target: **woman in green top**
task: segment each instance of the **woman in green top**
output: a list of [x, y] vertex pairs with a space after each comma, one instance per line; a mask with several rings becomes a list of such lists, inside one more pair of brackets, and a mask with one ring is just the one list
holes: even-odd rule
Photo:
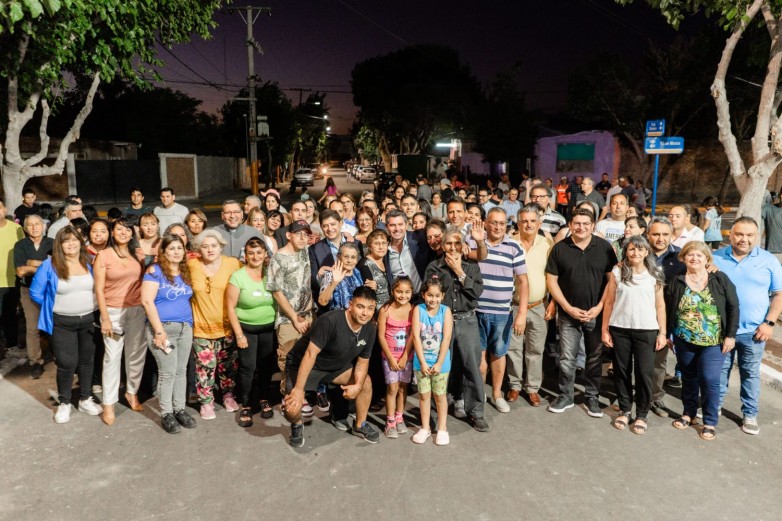
[[[264, 265], [268, 255], [268, 250], [264, 241], [256, 236], [247, 241], [245, 248], [246, 265], [232, 274], [226, 289], [226, 304], [228, 317], [237, 342], [240, 363], [238, 376], [239, 390], [238, 396], [242, 405], [238, 424], [244, 428], [252, 425], [252, 415], [251, 394], [255, 394], [255, 400], [260, 395], [261, 418], [271, 418], [274, 414], [268, 398], [271, 379], [276, 363], [276, 351], [274, 347], [274, 324], [276, 308], [272, 295], [266, 288], [266, 280], [264, 276]], [[253, 379], [257, 374], [256, 387], [253, 389]]]

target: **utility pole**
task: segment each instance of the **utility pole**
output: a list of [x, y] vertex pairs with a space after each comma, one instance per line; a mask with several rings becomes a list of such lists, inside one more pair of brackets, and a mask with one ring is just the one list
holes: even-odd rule
[[302, 93], [305, 92], [312, 92], [312, 89], [298, 88], [291, 88], [287, 90], [294, 91], [298, 91], [299, 95], [298, 106], [301, 107], [302, 105]]
[[247, 26], [247, 33], [246, 40], [248, 63], [248, 75], [247, 79], [249, 110], [249, 126], [251, 191], [254, 195], [258, 195], [258, 153], [257, 146], [258, 140], [257, 131], [258, 125], [256, 111], [256, 103], [255, 92], [256, 80], [254, 64], [254, 52], [256, 51], [263, 55], [263, 50], [253, 36], [253, 25], [262, 12], [271, 15], [271, 8], [248, 6], [244, 7], [227, 7], [228, 12], [238, 12]]

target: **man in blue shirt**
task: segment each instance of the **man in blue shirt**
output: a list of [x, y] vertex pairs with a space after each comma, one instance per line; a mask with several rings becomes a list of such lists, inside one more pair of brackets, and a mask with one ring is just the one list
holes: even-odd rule
[[727, 275], [736, 287], [739, 299], [740, 321], [736, 337], [736, 347], [726, 356], [722, 372], [720, 402], [721, 408], [727, 390], [729, 377], [734, 361], [737, 357], [741, 382], [740, 396], [742, 404], [743, 421], [742, 429], [745, 433], [754, 435], [760, 433], [757, 419], [760, 388], [760, 366], [766, 341], [771, 337], [773, 328], [782, 310], [782, 267], [774, 255], [756, 245], [759, 241], [758, 224], [751, 217], [739, 217], [733, 224], [730, 234], [730, 246], [714, 252], [714, 264]]

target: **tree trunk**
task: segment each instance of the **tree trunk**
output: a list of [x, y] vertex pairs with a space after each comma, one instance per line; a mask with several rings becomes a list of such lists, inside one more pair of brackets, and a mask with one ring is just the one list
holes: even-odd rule
[[2, 182], [6, 207], [10, 216], [18, 206], [22, 204], [22, 191], [27, 178], [20, 173], [18, 168], [8, 165], [0, 165], [0, 174], [2, 177]]
[[761, 163], [750, 167], [742, 193], [737, 216], [746, 216], [754, 218], [758, 222], [760, 222], [761, 210], [768, 180], [775, 168], [775, 164]]

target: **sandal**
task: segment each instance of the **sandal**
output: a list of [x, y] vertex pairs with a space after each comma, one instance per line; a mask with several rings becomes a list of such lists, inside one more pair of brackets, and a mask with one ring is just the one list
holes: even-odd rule
[[673, 421], [672, 424], [676, 429], [682, 430], [687, 429], [690, 425], [694, 425], [697, 423], [687, 416], [681, 416], [680, 418]]
[[626, 429], [629, 423], [629, 413], [620, 413], [620, 415], [612, 422], [612, 426], [618, 430], [622, 431]]
[[238, 424], [242, 427], [246, 428], [253, 425], [252, 415], [252, 411], [250, 407], [242, 407], [239, 417]]
[[265, 400], [261, 400], [260, 404], [261, 410], [260, 414], [261, 418], [268, 419], [273, 417], [274, 413], [273, 409], [269, 401]]
[[707, 441], [713, 441], [716, 437], [716, 431], [714, 427], [710, 426], [704, 426], [699, 434], [701, 439]]
[[637, 435], [643, 435], [646, 433], [648, 426], [645, 419], [637, 418], [631, 427], [631, 432]]

